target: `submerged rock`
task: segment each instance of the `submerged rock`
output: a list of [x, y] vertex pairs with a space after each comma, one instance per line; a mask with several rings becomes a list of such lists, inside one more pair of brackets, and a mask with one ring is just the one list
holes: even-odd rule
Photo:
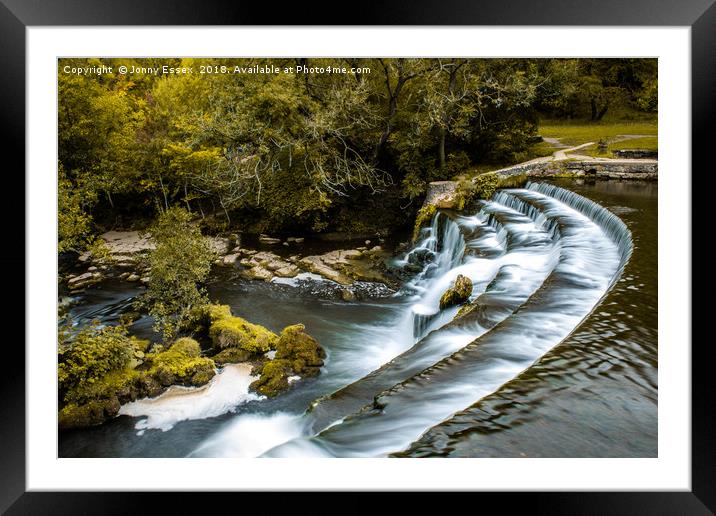
[[440, 299], [440, 309], [444, 309], [453, 306], [461, 304], [467, 301], [472, 293], [473, 287], [472, 281], [464, 275], [458, 275], [452, 288], [447, 289]]
[[259, 237], [259, 242], [269, 245], [273, 245], [281, 243], [281, 239], [273, 237], [263, 234], [262, 233]]

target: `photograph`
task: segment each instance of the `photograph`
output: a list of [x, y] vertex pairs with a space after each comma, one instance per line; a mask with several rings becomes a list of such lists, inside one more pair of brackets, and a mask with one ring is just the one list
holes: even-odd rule
[[40, 380], [56, 386], [56, 406], [42, 408], [56, 421], [57, 458], [445, 458], [659, 458], [658, 164], [659, 158], [659, 57], [449, 57], [278, 57], [56, 56], [56, 258], [56, 334], [56, 377]]

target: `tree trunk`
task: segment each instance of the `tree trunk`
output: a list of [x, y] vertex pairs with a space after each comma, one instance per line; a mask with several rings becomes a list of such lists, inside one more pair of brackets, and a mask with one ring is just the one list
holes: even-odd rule
[[596, 99], [592, 97], [591, 100], [591, 121], [595, 121], [597, 116], [597, 110]]
[[439, 144], [438, 148], [439, 166], [442, 171], [446, 166], [445, 144], [446, 136], [446, 131], [445, 127], [439, 127]]
[[598, 121], [602, 120], [608, 109], [608, 103], [605, 103], [605, 104], [599, 112], [598, 112], [596, 120]]

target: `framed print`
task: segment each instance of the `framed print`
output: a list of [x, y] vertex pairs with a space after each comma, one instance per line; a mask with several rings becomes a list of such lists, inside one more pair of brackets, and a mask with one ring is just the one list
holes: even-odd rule
[[[4, 129], [9, 150], [26, 148], [17, 192], [25, 191], [24, 251], [11, 250], [7, 265], [25, 269], [25, 349], [17, 347], [5, 380], [3, 509], [10, 514], [47, 513], [109, 503], [126, 513], [146, 503], [117, 491], [473, 491], [532, 491], [519, 499], [571, 514], [591, 511], [710, 514], [716, 504], [712, 492], [714, 458], [703, 347], [691, 344], [691, 279], [693, 158], [705, 155], [714, 102], [713, 37], [716, 9], [708, 2], [592, 6], [549, 2], [538, 13], [531, 4], [476, 6], [459, 2], [388, 9], [370, 5], [338, 24], [321, 8], [315, 16], [251, 5], [183, 2], [177, 6], [62, 2], [45, 7], [6, 0], [2, 8]], [[14, 186], [6, 202], [8, 216], [24, 211]]]

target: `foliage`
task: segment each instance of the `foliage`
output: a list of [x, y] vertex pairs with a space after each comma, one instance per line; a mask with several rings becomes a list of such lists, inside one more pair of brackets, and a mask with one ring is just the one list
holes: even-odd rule
[[133, 341], [128, 337], [126, 327], [120, 326], [101, 326], [99, 322], [95, 321], [74, 335], [66, 328], [62, 328], [59, 333], [58, 366], [58, 377], [60, 397], [64, 398], [77, 389], [99, 382], [107, 373], [125, 368], [133, 357], [134, 350]]
[[94, 203], [95, 197], [92, 192], [81, 188], [76, 188], [66, 174], [61, 164], [58, 171], [58, 249], [60, 253], [69, 251], [82, 252], [93, 239], [92, 228], [92, 218], [86, 209]]
[[171, 208], [160, 215], [160, 216], [149, 232], [157, 247], [149, 255], [150, 271], [148, 289], [139, 301], [140, 306], [146, 308], [156, 321], [155, 330], [162, 331], [166, 339], [170, 340], [182, 326], [193, 308], [207, 303], [207, 297], [200, 285], [209, 274], [214, 253], [207, 238], [202, 236], [191, 215], [186, 210], [179, 208]]
[[151, 365], [148, 374], [156, 377], [163, 385], [178, 383], [193, 385], [202, 385], [211, 379], [214, 374], [214, 363], [210, 358], [201, 357], [199, 344], [191, 338], [185, 337], [176, 340], [166, 351], [146, 356]]
[[416, 241], [419, 235], [420, 231], [425, 225], [431, 221], [437, 210], [436, 205], [432, 204], [425, 205], [419, 210], [415, 220], [413, 234], [413, 241]]
[[[314, 232], [340, 230], [351, 221], [340, 214], [349, 206], [359, 204], [384, 207], [365, 211], [365, 225], [397, 224], [411, 217], [386, 216], [385, 211], [399, 211], [424, 195], [428, 182], [449, 179], [471, 167], [519, 161], [529, 155], [540, 111], [556, 118], [603, 120], [626, 108], [652, 117], [657, 108], [657, 68], [655, 59], [554, 59], [374, 58], [184, 59], [72, 58], [58, 61], [58, 109], [60, 250], [82, 251], [91, 241], [94, 230], [123, 219], [151, 218], [177, 204], [202, 218], [205, 227], [217, 230], [239, 227]], [[76, 75], [62, 72], [65, 66], [161, 66], [172, 66], [247, 67], [272, 65], [282, 70], [291, 67], [357, 67], [352, 73], [143, 74]]]
[[474, 184], [473, 196], [478, 199], [490, 199], [495, 191], [500, 185], [500, 180], [497, 174], [493, 172], [477, 175], [472, 180], [473, 186]]
[[239, 317], [230, 316], [217, 319], [210, 327], [209, 334], [215, 347], [219, 348], [236, 347], [254, 353], [264, 353], [272, 349], [274, 349], [278, 338], [274, 333], [260, 325], [253, 324]]

